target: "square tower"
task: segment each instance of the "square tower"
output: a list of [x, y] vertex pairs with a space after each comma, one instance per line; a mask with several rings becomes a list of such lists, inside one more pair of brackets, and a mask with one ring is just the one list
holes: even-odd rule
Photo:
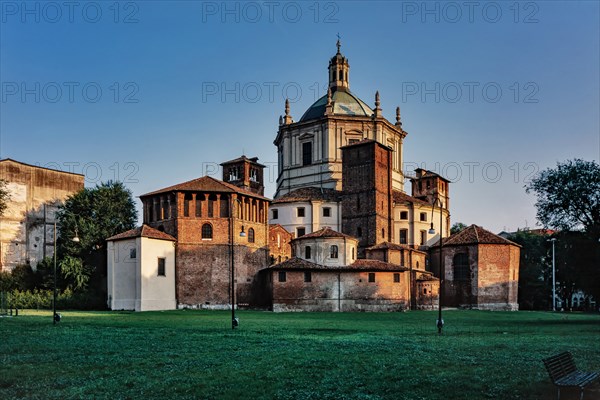
[[347, 146], [342, 147], [342, 233], [359, 238], [358, 251], [359, 257], [363, 258], [365, 248], [384, 242], [389, 242], [393, 241], [392, 216], [392, 150], [376, 141], [367, 139]]
[[223, 181], [236, 186], [242, 189], [247, 190], [262, 196], [264, 195], [264, 185], [263, 170], [265, 166], [258, 163], [258, 157], [248, 158], [244, 155], [240, 156], [242, 157], [219, 164], [223, 167]]

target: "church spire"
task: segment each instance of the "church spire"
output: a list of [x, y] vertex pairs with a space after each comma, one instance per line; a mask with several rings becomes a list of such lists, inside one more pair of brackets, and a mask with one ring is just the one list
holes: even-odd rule
[[349, 89], [349, 67], [348, 60], [342, 55], [340, 50], [341, 46], [341, 39], [338, 33], [338, 39], [336, 44], [337, 52], [329, 61], [329, 88], [333, 91], [339, 90], [346, 91]]

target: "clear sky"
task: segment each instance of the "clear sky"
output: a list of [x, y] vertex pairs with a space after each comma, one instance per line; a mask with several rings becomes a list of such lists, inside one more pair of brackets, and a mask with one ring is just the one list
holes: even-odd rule
[[572, 158], [600, 160], [599, 5], [598, 1], [394, 2], [340, 1], [323, 2], [77, 1], [71, 2], [1, 1], [0, 52], [0, 157], [85, 174], [88, 186], [113, 178], [123, 180], [135, 196], [209, 173], [220, 179], [219, 163], [242, 155], [257, 156], [268, 166], [266, 195], [274, 195], [277, 156], [273, 144], [286, 95], [291, 101], [291, 112], [295, 120], [325, 91], [328, 59], [334, 54], [338, 32], [342, 39], [342, 53], [350, 60], [350, 90], [373, 107], [375, 91], [379, 89], [384, 116], [394, 122], [396, 105], [401, 107], [403, 127], [409, 133], [403, 145], [407, 171], [419, 166], [441, 173], [451, 180], [452, 222], [475, 223], [495, 232], [536, 226], [534, 198], [522, 188], [535, 172]]

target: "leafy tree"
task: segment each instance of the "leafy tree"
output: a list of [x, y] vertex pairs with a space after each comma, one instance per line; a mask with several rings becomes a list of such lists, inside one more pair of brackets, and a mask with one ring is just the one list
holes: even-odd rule
[[600, 166], [594, 161], [576, 159], [557, 164], [557, 168], [544, 170], [526, 186], [527, 193], [534, 192], [536, 196], [537, 217], [543, 225], [562, 231], [557, 237], [557, 280], [560, 284], [561, 297], [569, 301], [572, 293], [578, 289], [584, 290], [586, 294], [591, 295], [600, 300]]
[[600, 166], [594, 161], [586, 161], [579, 159], [569, 160], [564, 163], [558, 163], [556, 169], [545, 169], [526, 186], [527, 193], [534, 192], [537, 197], [537, 217], [544, 226], [560, 230], [583, 230], [596, 239], [600, 238]]
[[[68, 198], [60, 208], [57, 215], [59, 223], [59, 235], [58, 242], [61, 272], [67, 281], [67, 286], [81, 291], [89, 285], [89, 289], [98, 295], [102, 295], [105, 291], [104, 282], [106, 275], [106, 238], [135, 227], [137, 220], [135, 205], [131, 191], [120, 182], [109, 181], [98, 185], [93, 188], [86, 188]], [[72, 240], [76, 235], [78, 242]]]
[[7, 181], [2, 179], [0, 179], [0, 216], [2, 216], [3, 215], [5, 210], [6, 210], [7, 204], [10, 199], [10, 194], [7, 188]]
[[453, 224], [450, 230], [450, 234], [452, 235], [460, 232], [464, 229], [467, 228], [467, 225], [461, 222], [457, 222]]

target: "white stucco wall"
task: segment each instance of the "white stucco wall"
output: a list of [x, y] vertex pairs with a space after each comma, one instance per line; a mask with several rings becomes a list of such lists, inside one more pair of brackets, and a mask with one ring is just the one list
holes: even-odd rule
[[[314, 232], [325, 227], [330, 227], [334, 230], [339, 232], [341, 229], [341, 203], [337, 202], [315, 201], [304, 201], [300, 202], [276, 203], [271, 206], [269, 212], [269, 224], [281, 224], [287, 231], [297, 235], [297, 228], [302, 227], [306, 229], [306, 234]], [[305, 207], [305, 217], [297, 217], [297, 208]], [[323, 208], [330, 207], [330, 217], [323, 217]], [[273, 210], [278, 210], [278, 218], [273, 220]]]
[[136, 304], [136, 300], [139, 294], [137, 274], [139, 270], [139, 257], [134, 258], [130, 258], [130, 249], [135, 248], [138, 256], [139, 254], [139, 238], [133, 238], [129, 239], [116, 241], [109, 241], [107, 248], [107, 269], [108, 303], [109, 308], [113, 310], [135, 310]]
[[[175, 280], [175, 242], [141, 237], [123, 240], [109, 241], [107, 246], [108, 256], [107, 270], [108, 302], [111, 310], [131, 310], [140, 311], [176, 309]], [[158, 258], [165, 258], [165, 276], [158, 276]], [[130, 257], [132, 248], [136, 249], [135, 259]]]
[[[176, 309], [175, 278], [175, 251], [174, 242], [165, 240], [160, 240], [143, 237], [141, 239], [141, 260], [140, 279], [141, 295], [135, 311], [164, 310]], [[158, 276], [158, 258], [165, 258], [165, 276]]]

